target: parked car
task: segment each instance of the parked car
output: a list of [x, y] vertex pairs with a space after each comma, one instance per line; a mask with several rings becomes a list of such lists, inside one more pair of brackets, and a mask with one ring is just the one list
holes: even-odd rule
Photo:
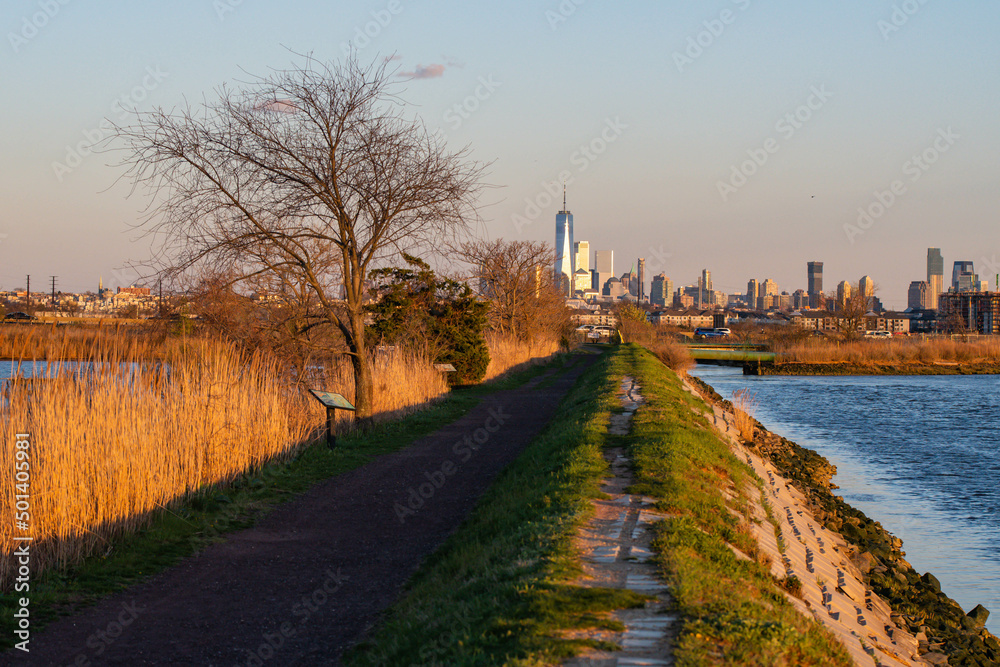
[[5, 321], [9, 320], [12, 321], [26, 321], [37, 320], [37, 317], [21, 311], [18, 311], [7, 314], [4, 318]]

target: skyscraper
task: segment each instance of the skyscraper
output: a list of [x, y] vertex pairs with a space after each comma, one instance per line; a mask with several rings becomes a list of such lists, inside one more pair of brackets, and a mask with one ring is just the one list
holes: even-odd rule
[[852, 295], [852, 285], [846, 281], [843, 281], [838, 284], [837, 295], [837, 303], [838, 309], [843, 309], [847, 304], [848, 300], [850, 300]]
[[823, 278], [823, 262], [812, 261], [807, 263], [808, 271], [808, 292], [810, 299], [810, 308], [822, 308]]
[[591, 268], [590, 263], [590, 250], [588, 241], [575, 242], [574, 250], [575, 262], [575, 267], [577, 271], [583, 269], [589, 273]]
[[944, 261], [939, 248], [928, 248], [927, 253], [927, 281], [928, 285], [927, 308], [936, 310], [938, 307], [939, 294], [944, 291], [943, 280], [943, 271]]
[[908, 308], [925, 309], [929, 308], [929, 284], [924, 281], [911, 281], [908, 291]]
[[650, 305], [662, 307], [667, 306], [672, 300], [673, 283], [663, 272], [652, 278], [650, 294]]
[[700, 284], [702, 291], [700, 297], [700, 301], [702, 305], [710, 305], [714, 303], [714, 298], [711, 274], [707, 269], [703, 269]]
[[575, 270], [574, 264], [573, 217], [571, 212], [566, 209], [566, 193], [564, 184], [564, 201], [563, 210], [556, 214], [556, 229], [555, 244], [556, 252], [554, 272], [557, 284], [561, 285], [563, 293], [567, 296], [572, 296]]
[[596, 280], [598, 284], [596, 286], [597, 290], [602, 291], [605, 283], [614, 276], [613, 250], [597, 250], [595, 254], [594, 270], [597, 276]]
[[638, 260], [638, 288], [637, 299], [640, 303], [646, 301], [645, 282], [645, 259], [641, 257]]
[[973, 291], [978, 285], [978, 280], [974, 271], [974, 263], [971, 261], [956, 261], [953, 266], [952, 289], [957, 292], [962, 291]]
[[747, 295], [746, 299], [748, 308], [755, 311], [757, 308], [760, 286], [756, 279], [749, 279], [747, 287]]

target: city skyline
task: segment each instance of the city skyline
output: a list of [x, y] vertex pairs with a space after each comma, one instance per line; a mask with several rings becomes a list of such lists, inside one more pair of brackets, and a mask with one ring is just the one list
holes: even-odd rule
[[[90, 290], [101, 274], [110, 285], [129, 285], [138, 276], [126, 264], [149, 259], [151, 241], [135, 231], [149, 202], [142, 195], [126, 200], [115, 153], [96, 153], [90, 145], [110, 137], [109, 123], [126, 121], [125, 110], [196, 104], [216, 88], [295, 63], [299, 52], [330, 60], [354, 49], [360, 60], [397, 66], [402, 96], [434, 135], [492, 165], [474, 232], [490, 238], [551, 241], [550, 227], [564, 180], [573, 192], [578, 227], [586, 222], [591, 248], [615, 248], [622, 257], [646, 258], [647, 286], [651, 275], [693, 276], [711, 266], [716, 289], [741, 292], [748, 276], [769, 276], [780, 285], [799, 285], [802, 261], [822, 257], [831, 283], [870, 273], [888, 305], [904, 306], [909, 283], [925, 275], [925, 248], [941, 246], [949, 259], [971, 260], [991, 282], [999, 266], [1000, 249], [990, 221], [998, 203], [995, 112], [1000, 6], [980, 0], [959, 5], [918, 4], [915, 13], [894, 16], [892, 5], [849, 0], [834, 7], [742, 0], [680, 6], [648, 2], [611, 6], [589, 3], [476, 7], [431, 1], [416, 8], [398, 0], [356, 3], [293, 0], [280, 6], [224, 1], [194, 5], [94, 6], [58, 3], [53, 15], [36, 20], [40, 4], [17, 0], [6, 5], [4, 74], [17, 99], [2, 110], [9, 127], [0, 164], [4, 215], [0, 220], [0, 289], [23, 287], [24, 275], [59, 275], [63, 290]], [[467, 28], [490, 24], [489, 34]]]

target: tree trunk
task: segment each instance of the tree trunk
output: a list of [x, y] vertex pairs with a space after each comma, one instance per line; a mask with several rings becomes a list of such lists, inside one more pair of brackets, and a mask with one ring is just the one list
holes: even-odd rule
[[352, 353], [351, 357], [355, 383], [355, 398], [356, 418], [364, 425], [370, 420], [374, 413], [374, 404], [373, 400], [374, 386], [372, 370], [369, 364], [369, 356], [364, 334], [364, 314], [360, 312], [353, 312], [349, 314], [352, 334], [349, 344]]

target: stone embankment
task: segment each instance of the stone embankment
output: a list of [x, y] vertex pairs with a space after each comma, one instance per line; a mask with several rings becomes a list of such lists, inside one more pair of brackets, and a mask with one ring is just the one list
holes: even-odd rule
[[[785, 516], [790, 522], [805, 523], [808, 535], [798, 525], [792, 527], [794, 541], [805, 535], [806, 542], [817, 537], [816, 530], [829, 531], [832, 542], [842, 542], [842, 549], [835, 549], [834, 561], [845, 556], [849, 564], [841, 570], [838, 569], [838, 585], [833, 588], [831, 599], [843, 593], [858, 603], [859, 616], [863, 616], [860, 604], [863, 599], [869, 613], [882, 607], [879, 618], [886, 615], [885, 634], [891, 641], [889, 648], [904, 649], [913, 640], [916, 660], [935, 665], [969, 665], [986, 667], [1000, 664], [1000, 641], [984, 628], [989, 612], [981, 604], [968, 613], [941, 591], [940, 583], [931, 573], [919, 575], [905, 558], [900, 540], [833, 492], [837, 487], [831, 483], [837, 468], [817, 453], [769, 431], [757, 421], [752, 443], [734, 443], [734, 447], [742, 449], [777, 499], [785, 491], [802, 506]], [[723, 415], [731, 415], [732, 406], [707, 384], [690, 376], [688, 379]], [[839, 571], [856, 571], [863, 586], [862, 595], [852, 594], [839, 581]], [[814, 564], [824, 554], [809, 548]], [[823, 591], [823, 603], [828, 604], [827, 591]], [[805, 570], [811, 573], [809, 562]]]

